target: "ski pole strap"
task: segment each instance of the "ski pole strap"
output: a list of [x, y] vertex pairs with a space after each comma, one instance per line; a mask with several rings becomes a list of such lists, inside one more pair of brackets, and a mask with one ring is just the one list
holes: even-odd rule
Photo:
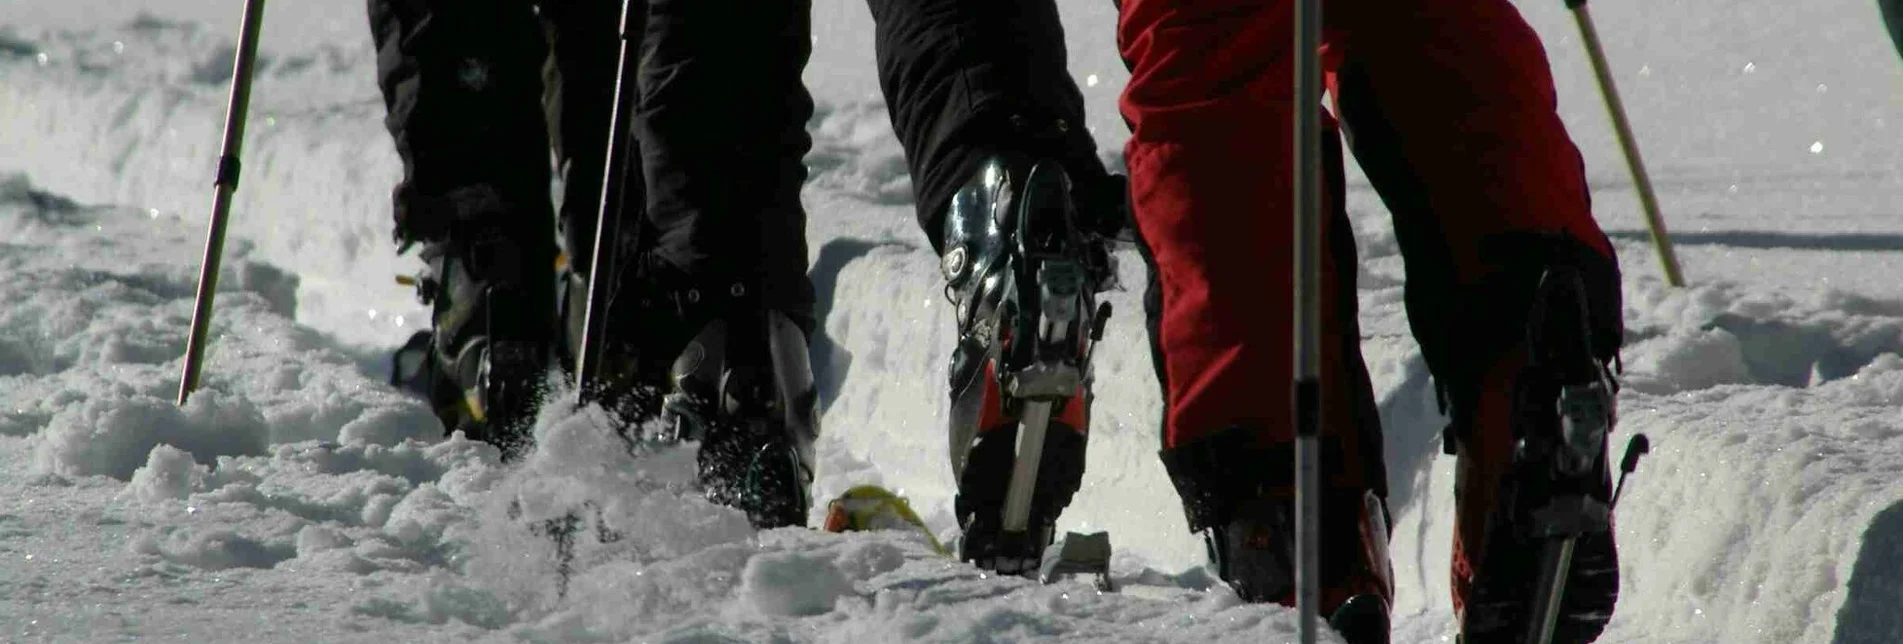
[[235, 189], [239, 181], [241, 170], [241, 160], [236, 154], [226, 154], [220, 156], [215, 175], [214, 186], [229, 186]]

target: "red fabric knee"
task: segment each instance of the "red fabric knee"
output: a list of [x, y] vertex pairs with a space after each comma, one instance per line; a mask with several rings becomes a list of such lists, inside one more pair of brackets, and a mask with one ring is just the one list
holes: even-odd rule
[[[1165, 447], [1173, 447], [1225, 428], [1240, 426], [1256, 431], [1259, 445], [1292, 442], [1292, 237], [1291, 202], [1292, 94], [1290, 68], [1290, 2], [1125, 0], [1119, 26], [1119, 43], [1133, 73], [1120, 105], [1133, 134], [1125, 149], [1138, 228], [1151, 250], [1162, 292], [1162, 312], [1157, 331], [1169, 410], [1165, 425]], [[1354, 391], [1344, 384], [1361, 371], [1348, 365], [1361, 357], [1341, 335], [1354, 321], [1340, 319], [1342, 281], [1324, 257], [1323, 402], [1328, 433], [1336, 434], [1350, 458], [1359, 458], [1354, 432], [1330, 430], [1355, 425]], [[1358, 470], [1332, 473], [1342, 485], [1365, 485]]]
[[[1359, 0], [1336, 2], [1329, 6], [1359, 8], [1335, 11], [1346, 62], [1366, 78], [1366, 95], [1343, 98], [1370, 102], [1369, 109], [1349, 110], [1350, 115], [1374, 114], [1387, 122], [1382, 127], [1398, 134], [1393, 143], [1425, 194], [1423, 212], [1395, 212], [1396, 217], [1429, 216], [1440, 232], [1459, 282], [1469, 285], [1499, 268], [1484, 252], [1486, 240], [1505, 233], [1528, 232], [1560, 233], [1582, 241], [1610, 257], [1612, 248], [1592, 216], [1582, 160], [1557, 113], [1557, 99], [1546, 54], [1536, 34], [1508, 0], [1419, 0], [1375, 3]], [[1346, 123], [1351, 134], [1361, 128], [1354, 117]]]

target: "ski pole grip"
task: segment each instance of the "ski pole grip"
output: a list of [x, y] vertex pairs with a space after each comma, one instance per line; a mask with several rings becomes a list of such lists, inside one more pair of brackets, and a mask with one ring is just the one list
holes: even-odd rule
[[1635, 471], [1641, 457], [1649, 452], [1649, 440], [1647, 436], [1641, 433], [1633, 436], [1630, 440], [1621, 464], [1621, 470], [1623, 474], [1629, 474]]
[[1584, 6], [1587, 2], [1587, 0], [1565, 0], [1565, 4], [1569, 10], [1576, 10]]

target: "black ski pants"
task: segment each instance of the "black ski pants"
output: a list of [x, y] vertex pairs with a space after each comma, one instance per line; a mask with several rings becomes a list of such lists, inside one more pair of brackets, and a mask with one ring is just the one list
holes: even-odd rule
[[[368, 0], [370, 21], [378, 53], [379, 81], [404, 175], [395, 193], [396, 237], [405, 242], [439, 241], [453, 235], [498, 233], [531, 243], [554, 239], [550, 210], [551, 148], [562, 178], [560, 220], [572, 263], [586, 271], [600, 200], [619, 44], [620, 0]], [[632, 129], [637, 169], [629, 179], [622, 230], [644, 249], [696, 283], [748, 283], [773, 308], [809, 318], [813, 292], [806, 276], [805, 214], [799, 198], [813, 104], [800, 75], [810, 55], [810, 0], [632, 0], [631, 32], [639, 38], [638, 100]]]
[[[551, 151], [563, 179], [559, 219], [572, 261], [585, 271], [599, 202], [616, 61], [619, 3], [614, 0], [367, 0], [391, 131], [405, 172], [395, 194], [396, 236], [401, 241], [431, 241], [469, 230], [498, 232], [527, 241], [553, 238], [547, 207]], [[640, 167], [622, 212], [644, 216], [622, 226], [657, 256], [700, 280], [753, 279], [773, 306], [805, 318], [813, 305], [806, 269], [805, 214], [799, 202], [812, 102], [799, 77], [810, 54], [810, 0], [635, 0], [642, 66], [634, 135]], [[1007, 149], [1063, 158], [1089, 212], [1123, 212], [1121, 183], [1109, 181], [1084, 122], [1082, 95], [1068, 73], [1063, 30], [1053, 0], [868, 0], [875, 21], [879, 79], [913, 176], [920, 224], [937, 246], [946, 202], [988, 155]]]
[[867, 0], [875, 23], [878, 73], [893, 127], [905, 151], [914, 187], [919, 222], [937, 250], [942, 250], [942, 222], [948, 201], [989, 155], [1007, 150], [1061, 159], [1077, 187], [1080, 208], [1087, 214], [1113, 213], [1114, 221], [1085, 223], [1111, 229], [1122, 227], [1123, 184], [1110, 180], [1098, 157], [1095, 142], [1085, 128], [1083, 97], [1068, 71], [1063, 29], [1054, 0]]

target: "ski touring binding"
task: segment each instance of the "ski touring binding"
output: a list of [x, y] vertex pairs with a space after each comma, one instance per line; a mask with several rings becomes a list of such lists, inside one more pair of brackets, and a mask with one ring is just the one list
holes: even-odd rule
[[952, 357], [950, 453], [959, 488], [955, 511], [962, 531], [957, 557], [994, 572], [1046, 578], [1076, 572], [1094, 572], [1108, 583], [1108, 535], [1070, 535], [1055, 541], [1054, 521], [1078, 489], [1083, 471], [1090, 395], [1090, 356], [1111, 310], [1095, 298], [1110, 276], [1104, 254], [1079, 230], [1068, 179], [1058, 164], [1008, 156], [990, 159], [968, 185], [955, 195], [946, 215], [943, 261], [948, 296], [956, 306], [960, 339]]

